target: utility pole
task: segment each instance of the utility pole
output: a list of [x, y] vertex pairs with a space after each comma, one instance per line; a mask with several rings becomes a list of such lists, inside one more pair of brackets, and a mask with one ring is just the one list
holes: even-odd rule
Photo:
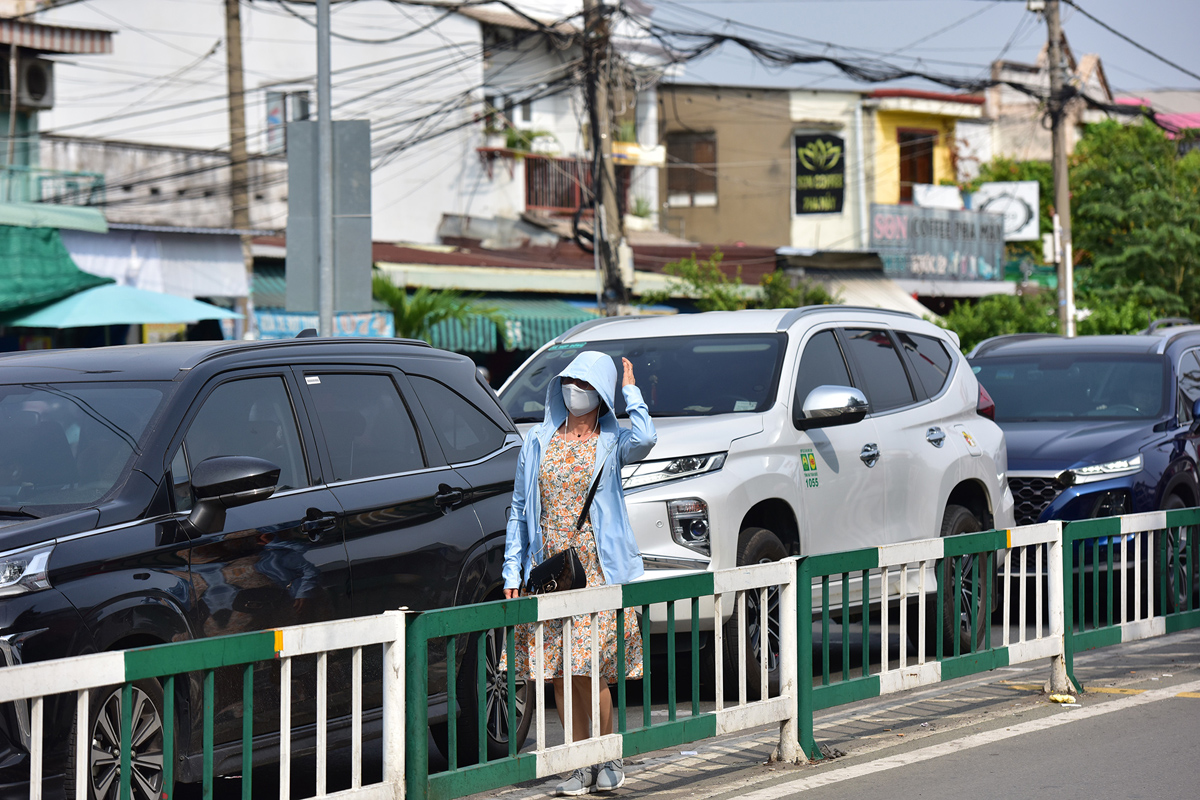
[[[241, 26], [239, 0], [225, 0], [228, 104], [230, 147], [230, 176], [232, 224], [235, 229], [246, 231], [251, 229], [248, 182], [248, 163], [246, 142], [245, 99], [243, 76]], [[244, 316], [243, 332], [253, 339], [256, 331], [252, 299], [249, 292], [253, 277], [253, 259], [250, 236], [244, 233], [240, 238], [248, 290], [240, 309]]]
[[1063, 50], [1059, 0], [1046, 0], [1044, 12], [1048, 28], [1048, 62], [1050, 93], [1048, 106], [1052, 125], [1052, 168], [1054, 183], [1054, 202], [1056, 226], [1054, 241], [1056, 246], [1058, 290], [1058, 313], [1060, 334], [1069, 337], [1075, 337], [1075, 311], [1073, 277], [1070, 194], [1068, 164], [1069, 151], [1065, 115], [1066, 105], [1064, 91], [1065, 63]]
[[594, 241], [603, 278], [602, 300], [605, 316], [618, 316], [629, 302], [628, 290], [622, 278], [619, 256], [624, 237], [623, 218], [619, 208], [615, 171], [612, 160], [612, 129], [609, 104], [609, 74], [607, 68], [609, 36], [608, 24], [600, 0], [583, 0], [585, 27], [583, 44], [586, 68], [586, 85], [593, 158], [600, 158], [598, 174], [594, 171], [593, 190], [595, 195], [593, 229]]
[[334, 298], [333, 144], [331, 86], [331, 25], [329, 0], [317, 0], [317, 98], [318, 104], [317, 141], [318, 162], [317, 199], [318, 223], [318, 303], [319, 335], [325, 337], [333, 336]]

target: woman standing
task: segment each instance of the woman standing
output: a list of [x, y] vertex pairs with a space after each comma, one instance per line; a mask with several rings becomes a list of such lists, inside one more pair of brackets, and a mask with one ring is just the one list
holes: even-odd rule
[[[623, 359], [622, 390], [632, 428], [621, 429], [614, 414], [613, 392], [617, 376], [612, 357], [585, 350], [548, 384], [545, 420], [527, 434], [520, 453], [507, 531], [503, 574], [506, 598], [516, 598], [533, 565], [573, 546], [584, 564], [589, 586], [626, 583], [644, 574], [641, 556], [628, 519], [621, 483], [621, 466], [645, 458], [656, 442], [656, 433], [640, 391], [636, 386], [631, 361]], [[571, 637], [564, 652], [561, 620], [545, 624], [543, 676], [552, 680], [560, 721], [567, 684], [563, 666], [569, 669], [573, 709], [573, 741], [589, 738], [591, 725], [591, 617], [584, 615], [572, 618]], [[624, 612], [625, 664], [617, 665], [616, 611], [605, 611], [597, 616], [601, 669], [599, 724], [601, 735], [612, 734], [612, 701], [607, 682], [616, 680], [619, 667], [628, 679], [642, 676], [642, 646], [635, 613], [627, 608]], [[621, 759], [575, 771], [555, 792], [559, 795], [573, 796], [614, 790], [625, 783]], [[532, 624], [517, 628], [517, 671], [520, 678], [533, 679], [538, 666]], [[598, 481], [586, 524], [576, 526], [592, 481]]]

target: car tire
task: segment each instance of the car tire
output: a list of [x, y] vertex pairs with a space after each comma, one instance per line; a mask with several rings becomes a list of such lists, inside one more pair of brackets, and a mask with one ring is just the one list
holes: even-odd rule
[[[504, 629], [496, 629], [472, 635], [459, 672], [457, 690], [461, 712], [458, 718], [456, 735], [457, 745], [457, 766], [466, 766], [478, 763], [478, 713], [476, 675], [477, 642], [481, 635], [487, 635], [487, 640], [484, 646], [486, 699], [485, 722], [487, 729], [487, 757], [489, 761], [507, 757], [509, 753], [508, 689], [506, 672], [500, 671], [500, 661], [504, 646]], [[536, 694], [533, 681], [517, 681], [516, 700], [517, 721], [516, 734], [518, 752], [525, 743], [535, 714]], [[448, 760], [449, 725], [439, 723], [431, 726], [434, 742]]]
[[[929, 658], [937, 658], [937, 639], [939, 624], [942, 631], [944, 656], [954, 656], [954, 637], [958, 636], [960, 653], [965, 654], [979, 649], [985, 641], [987, 628], [990, 624], [990, 608], [987, 604], [988, 587], [994, 585], [994, 577], [989, 570], [981, 569], [977, 607], [972, 608], [971, 572], [976, 556], [960, 557], [963, 581], [959, 620], [954, 619], [954, 598], [951, 585], [954, 573], [953, 559], [942, 559], [937, 562], [938, 590], [943, 596], [943, 613], [941, 621], [937, 616], [937, 598], [935, 594], [926, 598], [925, 652]], [[945, 509], [940, 534], [941, 538], [982, 531], [982, 525], [972, 512], [964, 507], [951, 504]], [[919, 639], [919, 607], [914, 600], [909, 600], [907, 629], [910, 642], [919, 650], [923, 646]]]
[[[745, 667], [747, 675], [747, 698], [753, 700], [762, 697], [760, 658], [761, 631], [759, 605], [761, 592], [746, 592], [746, 610], [747, 642]], [[788, 556], [788, 552], [778, 536], [765, 528], [749, 527], [740, 533], [736, 564], [740, 566], [778, 561]], [[778, 587], [766, 590], [768, 609], [768, 690], [771, 695], [778, 692], [780, 672], [779, 667], [779, 629], [780, 621], [779, 606], [780, 596]], [[724, 630], [725, 685], [727, 696], [736, 696], [738, 684], [738, 632], [741, 621], [735, 606]]]
[[[148, 679], [132, 683], [133, 715], [131, 765], [133, 772], [131, 790], [132, 800], [158, 800], [166, 794], [163, 784], [163, 689], [156, 680]], [[93, 690], [89, 699], [89, 716], [87, 728], [91, 735], [88, 797], [94, 800], [118, 800], [119, 790], [121, 696], [123, 687], [116, 685]], [[64, 777], [64, 796], [70, 798], [76, 795], [76, 756], [77, 726], [73, 724], [68, 738]]]
[[[1154, 554], [1154, 595], [1156, 608], [1162, 605], [1160, 586], [1165, 578], [1166, 584], [1166, 609], [1160, 609], [1160, 613], [1173, 613], [1189, 609], [1188, 589], [1185, 584], [1188, 580], [1190, 571], [1195, 569], [1198, 555], [1197, 538], [1187, 526], [1168, 529], [1164, 532], [1156, 533], [1153, 538]], [[1175, 510], [1188, 507], [1179, 495], [1171, 494], [1162, 506], [1163, 510]], [[1192, 585], [1190, 609], [1197, 609], [1196, 585]], [[1165, 565], [1162, 556], [1164, 534], [1166, 538], [1167, 555]], [[1182, 547], [1179, 541], [1182, 536]]]

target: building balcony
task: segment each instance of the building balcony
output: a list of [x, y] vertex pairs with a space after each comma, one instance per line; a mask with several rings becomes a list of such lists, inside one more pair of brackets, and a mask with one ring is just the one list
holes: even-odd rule
[[[522, 154], [525, 161], [525, 206], [527, 210], [544, 212], [556, 215], [570, 215], [582, 208], [589, 214], [592, 203], [592, 165], [590, 159], [563, 157], [550, 157], [533, 154]], [[618, 164], [615, 171], [619, 207], [624, 214], [630, 180], [630, 167]]]
[[66, 171], [19, 165], [0, 166], [0, 202], [17, 202], [50, 203], [59, 205], [94, 206], [103, 204], [105, 197], [105, 180], [103, 174], [92, 172]]

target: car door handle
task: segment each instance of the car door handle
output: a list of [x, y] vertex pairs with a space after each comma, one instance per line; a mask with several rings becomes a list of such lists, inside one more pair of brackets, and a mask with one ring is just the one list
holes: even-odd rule
[[940, 427], [934, 426], [928, 429], [925, 437], [929, 443], [938, 448], [941, 448], [945, 442], [946, 436], [945, 432]]
[[325, 512], [315, 508], [309, 508], [306, 513], [306, 518], [301, 524], [301, 531], [313, 542], [319, 541], [322, 535], [336, 528], [338, 519], [336, 514]]
[[866, 443], [863, 447], [860, 453], [860, 459], [865, 463], [868, 468], [872, 467], [876, 464], [880, 457], [880, 452], [877, 443]]
[[438, 488], [438, 493], [434, 496], [434, 503], [446, 513], [452, 508], [462, 502], [464, 497], [464, 490], [456, 487], [452, 487], [447, 484], [441, 484]]

